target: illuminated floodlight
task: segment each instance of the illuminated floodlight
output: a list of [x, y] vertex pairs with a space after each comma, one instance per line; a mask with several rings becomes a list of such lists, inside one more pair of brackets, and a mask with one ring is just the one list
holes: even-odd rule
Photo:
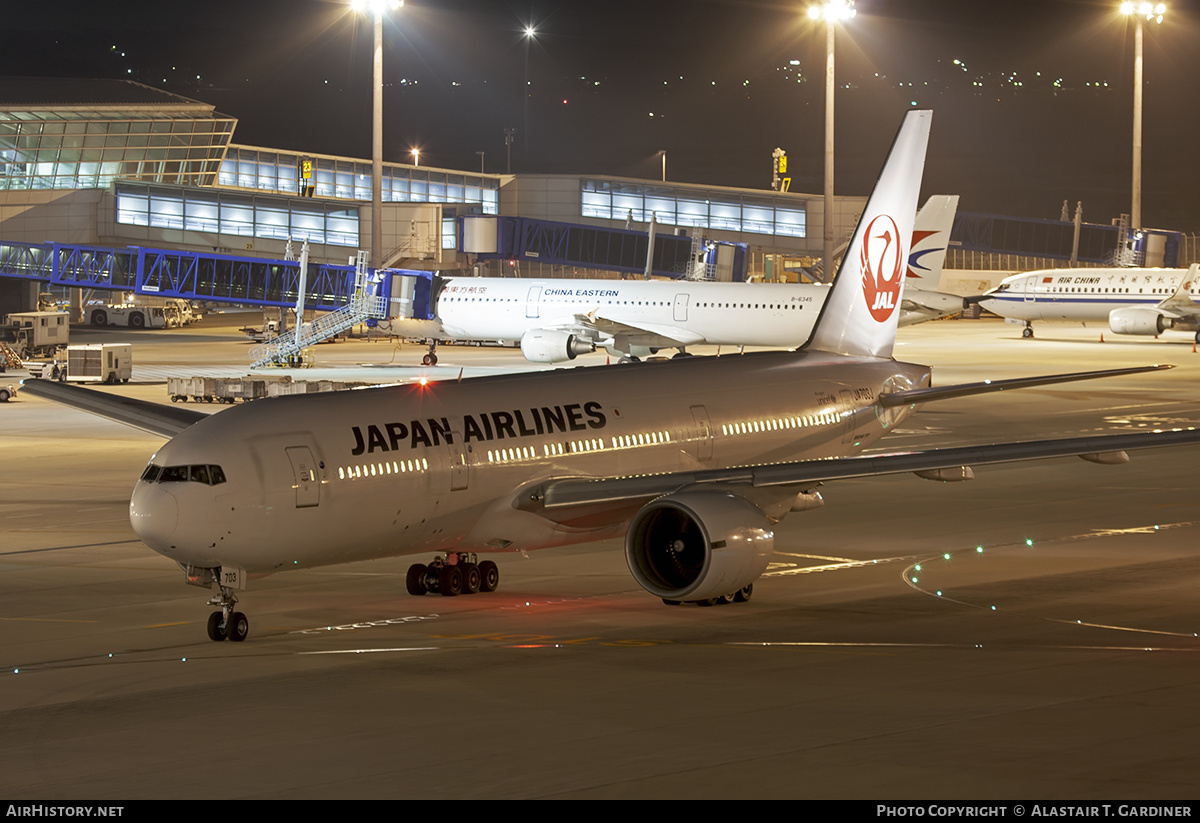
[[828, 0], [820, 5], [813, 5], [808, 8], [808, 17], [814, 20], [823, 19], [827, 21], [838, 21], [851, 19], [857, 14], [852, 0]]
[[354, 11], [361, 12], [368, 11], [377, 15], [383, 14], [389, 11], [393, 11], [403, 6], [403, 0], [352, 0], [351, 5]]
[[1120, 4], [1120, 12], [1125, 15], [1129, 16], [1134, 14], [1148, 21], [1152, 20], [1157, 23], [1162, 23], [1165, 13], [1166, 7], [1164, 3], [1156, 3], [1144, 2], [1136, 3], [1126, 0]]

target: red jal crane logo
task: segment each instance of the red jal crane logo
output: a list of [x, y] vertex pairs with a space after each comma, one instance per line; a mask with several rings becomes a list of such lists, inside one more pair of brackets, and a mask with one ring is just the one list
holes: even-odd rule
[[864, 235], [860, 262], [863, 273], [863, 294], [870, 314], [878, 322], [884, 322], [893, 314], [899, 301], [904, 260], [904, 256], [899, 239], [899, 232], [895, 222], [890, 216], [881, 213], [870, 222]]

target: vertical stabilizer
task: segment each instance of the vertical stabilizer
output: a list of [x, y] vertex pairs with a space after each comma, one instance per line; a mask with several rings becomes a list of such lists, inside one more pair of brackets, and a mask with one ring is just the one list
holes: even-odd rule
[[911, 289], [915, 287], [930, 290], [938, 290], [959, 200], [959, 195], [931, 195], [917, 213], [911, 247], [908, 257], [906, 288]]
[[900, 304], [930, 128], [932, 112], [925, 110], [907, 113], [845, 254], [806, 348], [858, 356], [891, 357], [900, 313]]

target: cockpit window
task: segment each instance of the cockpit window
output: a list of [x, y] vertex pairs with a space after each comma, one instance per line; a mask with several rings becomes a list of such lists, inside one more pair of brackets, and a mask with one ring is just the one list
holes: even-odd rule
[[176, 466], [172, 467], [165, 467], [160, 474], [158, 482], [162, 483], [169, 482], [186, 482], [188, 479], [188, 467], [184, 466]]
[[161, 467], [151, 464], [143, 473], [141, 480], [152, 483], [179, 482], [195, 482], [207, 485], [216, 485], [226, 482], [226, 477], [220, 466], [212, 465], [200, 465]]

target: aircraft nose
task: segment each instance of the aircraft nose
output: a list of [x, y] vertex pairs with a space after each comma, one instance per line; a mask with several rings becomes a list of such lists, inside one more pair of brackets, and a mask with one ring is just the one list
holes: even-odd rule
[[130, 505], [130, 518], [132, 527], [142, 541], [152, 549], [159, 550], [169, 547], [178, 522], [178, 507], [175, 498], [158, 484], [140, 482], [135, 488]]

